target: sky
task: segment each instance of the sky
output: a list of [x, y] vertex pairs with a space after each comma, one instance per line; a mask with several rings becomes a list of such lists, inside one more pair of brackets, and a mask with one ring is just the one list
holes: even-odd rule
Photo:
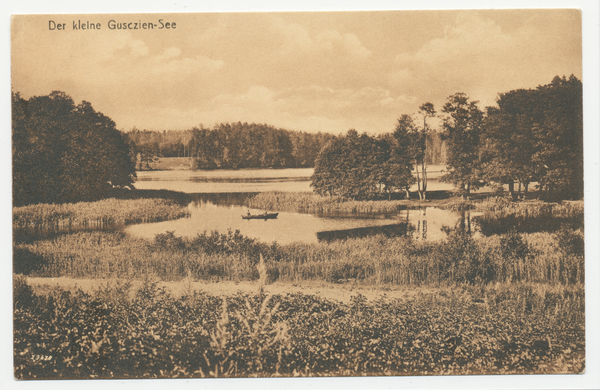
[[[462, 91], [482, 106], [494, 105], [499, 93], [546, 84], [557, 75], [582, 77], [581, 13], [575, 9], [518, 10], [303, 12], [59, 15], [26, 15], [13, 17], [11, 25], [11, 89], [26, 98], [48, 94], [55, 90], [66, 92], [78, 103], [84, 100], [115, 121], [117, 128], [127, 131], [133, 128], [153, 130], [188, 129], [201, 124], [208, 127], [224, 122], [264, 123], [290, 130], [341, 133], [351, 129], [372, 134], [391, 132], [401, 114], [416, 114], [421, 103], [432, 102], [439, 113], [449, 95]], [[176, 22], [175, 29], [120, 30], [109, 28], [109, 22], [158, 23]], [[100, 23], [100, 30], [73, 30], [73, 21]], [[50, 29], [50, 21], [65, 24], [66, 30]]]

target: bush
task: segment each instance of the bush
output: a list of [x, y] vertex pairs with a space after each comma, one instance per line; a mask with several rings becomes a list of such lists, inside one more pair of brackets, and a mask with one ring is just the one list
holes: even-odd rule
[[439, 247], [435, 253], [440, 257], [439, 261], [445, 275], [445, 279], [450, 280], [456, 283], [467, 283], [471, 284], [488, 283], [494, 280], [496, 276], [496, 271], [493, 265], [492, 260], [477, 244], [470, 234], [466, 233], [460, 229], [453, 229], [449, 234], [446, 240]]
[[17, 275], [13, 277], [13, 296], [14, 308], [20, 308], [30, 306], [32, 306], [34, 295], [33, 289], [28, 284], [25, 277], [21, 275]]
[[257, 280], [259, 276], [256, 267], [261, 255], [264, 257], [269, 281], [319, 280], [337, 283], [354, 279], [357, 283], [411, 285], [481, 283], [515, 281], [571, 284], [584, 283], [583, 232], [566, 229], [561, 234], [545, 233], [523, 234], [512, 232], [483, 239], [474, 238], [458, 231], [451, 231], [449, 236], [441, 242], [430, 242], [401, 237], [387, 237], [383, 235], [350, 239], [329, 243], [278, 245], [268, 245], [243, 236], [238, 232], [218, 233], [205, 233], [194, 238], [177, 237], [171, 232], [158, 235], [151, 241], [131, 237], [121, 232], [90, 232], [59, 236], [52, 240], [40, 240], [30, 244], [20, 244], [15, 247], [15, 269], [31, 275], [43, 276], [96, 277], [122, 277], [141, 279], [148, 275], [159, 277], [163, 280], [180, 280], [190, 275], [193, 279], [214, 280]]
[[29, 248], [22, 246], [14, 246], [13, 253], [13, 272], [16, 274], [30, 275], [35, 274], [40, 271], [45, 264], [47, 264], [47, 259], [41, 254], [32, 252]]
[[534, 254], [529, 244], [524, 241], [521, 235], [512, 230], [507, 234], [500, 237], [500, 255], [503, 261], [499, 265], [500, 267], [501, 281], [521, 281], [527, 278], [523, 271], [526, 266], [532, 259]]

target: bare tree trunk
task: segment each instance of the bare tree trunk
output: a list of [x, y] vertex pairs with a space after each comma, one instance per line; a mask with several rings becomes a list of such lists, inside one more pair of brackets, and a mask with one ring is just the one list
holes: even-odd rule
[[419, 162], [417, 158], [415, 158], [415, 166], [417, 177], [417, 181], [418, 189], [419, 199], [423, 199], [421, 187], [421, 182], [419, 172]]
[[425, 157], [423, 157], [422, 162], [423, 181], [423, 198], [421, 199], [425, 200], [426, 199], [427, 185], [427, 173], [426, 168]]
[[464, 186], [465, 192], [463, 196], [463, 199], [467, 200], [469, 199], [471, 184], [469, 183]]

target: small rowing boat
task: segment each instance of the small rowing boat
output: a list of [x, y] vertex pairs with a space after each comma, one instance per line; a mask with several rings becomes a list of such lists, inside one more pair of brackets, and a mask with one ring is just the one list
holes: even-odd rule
[[266, 212], [263, 214], [252, 215], [250, 214], [246, 215], [242, 215], [242, 218], [245, 219], [276, 219], [278, 215], [278, 213], [266, 213]]

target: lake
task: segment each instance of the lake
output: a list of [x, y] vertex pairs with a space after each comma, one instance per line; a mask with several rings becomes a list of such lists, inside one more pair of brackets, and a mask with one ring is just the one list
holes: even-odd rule
[[139, 189], [148, 189], [152, 190], [165, 189], [187, 193], [244, 193], [276, 191], [295, 192], [311, 192], [310, 177], [315, 169], [311, 168], [299, 168], [297, 169], [252, 169], [230, 170], [202, 170], [194, 171], [190, 170], [160, 171], [145, 171], [137, 172], [137, 180], [134, 186]]
[[138, 180], [134, 186], [139, 189], [163, 189], [186, 192], [194, 199], [189, 205], [190, 217], [178, 220], [127, 226], [124, 231], [134, 236], [152, 239], [157, 234], [172, 231], [178, 236], [192, 237], [202, 232], [239, 230], [243, 235], [263, 241], [287, 244], [296, 242], [311, 243], [380, 234], [391, 236], [402, 236], [409, 235], [418, 240], [441, 240], [446, 236], [442, 227], [453, 227], [462, 221], [476, 230], [472, 218], [477, 214], [468, 212], [453, 212], [430, 207], [402, 210], [396, 213], [360, 215], [322, 215], [285, 212], [280, 212], [277, 219], [261, 220], [245, 220], [240, 217], [248, 213], [259, 214], [266, 211], [244, 207], [245, 200], [259, 192], [269, 191], [302, 192], [311, 191], [310, 180], [313, 169], [258, 169], [236, 170], [138, 172]]

